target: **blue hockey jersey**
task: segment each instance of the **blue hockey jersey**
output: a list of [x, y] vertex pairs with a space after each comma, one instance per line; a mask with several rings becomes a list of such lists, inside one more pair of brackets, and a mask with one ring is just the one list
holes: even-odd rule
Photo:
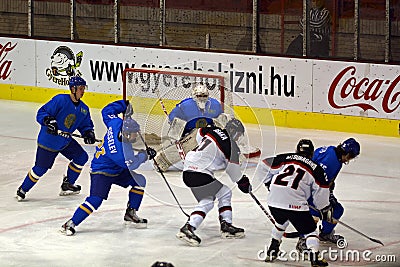
[[327, 176], [327, 178], [330, 184], [332, 184], [336, 178], [342, 167], [342, 162], [340, 162], [335, 150], [335, 146], [324, 146], [316, 149], [313, 156], [312, 160], [320, 165], [324, 170]]
[[91, 174], [101, 174], [109, 176], [116, 176], [122, 172], [125, 169], [133, 170], [138, 168], [141, 164], [147, 160], [147, 156], [146, 152], [140, 152], [135, 154], [131, 143], [122, 142], [120, 135], [120, 132], [123, 124], [123, 120], [117, 116], [126, 110], [126, 103], [121, 99], [120, 101], [112, 102], [102, 109], [102, 117], [107, 129], [106, 133], [101, 144], [98, 145], [91, 164]]
[[59, 151], [68, 145], [71, 140], [71, 136], [66, 136], [54, 135], [47, 133], [47, 127], [44, 123], [44, 117], [51, 116], [56, 119], [59, 130], [66, 132], [73, 133], [76, 129], [82, 134], [89, 130], [93, 130], [94, 126], [90, 114], [88, 106], [81, 101], [74, 103], [71, 99], [69, 94], [58, 94], [40, 108], [37, 113], [36, 120], [41, 126], [41, 128], [38, 137], [38, 145], [50, 151]]
[[186, 121], [185, 128], [183, 134], [189, 133], [192, 129], [205, 127], [208, 125], [214, 125], [212, 118], [216, 118], [223, 112], [222, 107], [218, 100], [210, 97], [208, 100], [204, 111], [200, 110], [197, 105], [196, 101], [192, 98], [188, 98], [183, 100], [173, 109], [169, 115], [169, 120], [172, 121], [176, 117]]

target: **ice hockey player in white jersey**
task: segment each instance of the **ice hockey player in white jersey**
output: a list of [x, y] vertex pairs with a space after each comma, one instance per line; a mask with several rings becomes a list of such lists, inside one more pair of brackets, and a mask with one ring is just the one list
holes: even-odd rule
[[[330, 187], [330, 195], [329, 199], [333, 210], [333, 219], [339, 220], [342, 216], [344, 212], [344, 208], [334, 195], [335, 182], [338, 175], [343, 166], [346, 165], [360, 154], [360, 143], [353, 138], [349, 138], [336, 146], [324, 146], [317, 148], [314, 152], [313, 160], [323, 168], [326, 174]], [[335, 233], [335, 228], [337, 224], [335, 221], [333, 223], [322, 220], [320, 230], [319, 237], [320, 241], [336, 244], [340, 240], [344, 240], [343, 236]], [[296, 249], [301, 253], [305, 248], [306, 250], [304, 238], [300, 237]], [[319, 213], [313, 210], [309, 210], [315, 219], [320, 217]], [[311, 197], [308, 201], [309, 204], [313, 205], [313, 200]]]
[[309, 211], [309, 207], [307, 204], [307, 200], [311, 195], [314, 200], [315, 208], [321, 211], [322, 217], [328, 221], [332, 221], [331, 212], [331, 208], [329, 204], [329, 185], [324, 171], [321, 166], [311, 160], [314, 152], [314, 147], [312, 141], [307, 139], [301, 139], [297, 145], [296, 153], [287, 153], [264, 159], [256, 171], [256, 178], [260, 179], [266, 184], [270, 191], [267, 199], [268, 205], [272, 215], [276, 221], [271, 233], [272, 240], [267, 252], [265, 261], [274, 261], [279, 255], [279, 249], [282, 237], [290, 222], [298, 233], [304, 235], [306, 242], [308, 257], [311, 261], [311, 266], [329, 266], [325, 259], [319, 257], [319, 242], [316, 223]]
[[244, 229], [236, 227], [232, 225], [232, 208], [231, 204], [232, 192], [230, 188], [222, 183], [214, 177], [214, 171], [224, 169], [233, 182], [237, 183], [240, 190], [245, 193], [251, 192], [251, 186], [248, 177], [241, 172], [239, 161], [239, 157], [240, 151], [236, 143], [238, 139], [242, 136], [245, 130], [243, 125], [238, 119], [233, 119], [227, 122], [225, 130], [214, 126], [200, 128], [197, 133], [198, 147], [187, 154], [184, 162], [183, 179], [186, 186], [190, 187], [191, 191], [198, 202], [186, 223], [177, 234], [177, 238], [187, 243], [192, 246], [198, 246], [202, 240], [193, 232], [200, 226], [207, 214], [211, 211], [214, 206], [214, 199], [218, 200], [220, 228], [222, 238], [244, 238]]

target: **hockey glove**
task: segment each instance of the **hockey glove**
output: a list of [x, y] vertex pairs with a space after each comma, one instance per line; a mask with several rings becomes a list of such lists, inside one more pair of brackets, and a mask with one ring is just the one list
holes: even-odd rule
[[89, 130], [85, 132], [83, 136], [84, 140], [84, 143], [87, 144], [94, 144], [96, 140], [94, 131], [93, 130]]
[[150, 160], [154, 159], [157, 153], [156, 150], [152, 149], [154, 148], [148, 147], [146, 150], [146, 151], [148, 155], [149, 160]]
[[333, 223], [333, 209], [331, 205], [329, 205], [324, 208], [320, 210], [321, 216], [323, 218], [321, 219], [330, 223]]
[[130, 104], [129, 100], [125, 100], [126, 105], [127, 107], [125, 111], [125, 117], [131, 117], [133, 113], [132, 105]]
[[57, 122], [55, 118], [51, 116], [46, 116], [44, 119], [44, 123], [47, 127], [47, 133], [54, 135], [58, 135], [58, 127]]
[[249, 193], [252, 189], [252, 187], [247, 176], [245, 175], [243, 175], [241, 179], [237, 182], [238, 186], [239, 189], [244, 193]]
[[333, 207], [337, 205], [338, 203], [338, 202], [332, 191], [331, 190], [329, 197], [329, 201], [331, 206]]

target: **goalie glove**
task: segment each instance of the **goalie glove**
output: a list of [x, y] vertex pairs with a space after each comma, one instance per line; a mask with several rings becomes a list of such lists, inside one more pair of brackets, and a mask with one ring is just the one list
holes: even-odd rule
[[320, 210], [321, 216], [323, 218], [321, 219], [330, 223], [333, 223], [333, 209], [331, 205], [329, 205], [324, 208]]
[[43, 121], [44, 123], [47, 127], [47, 133], [54, 135], [58, 135], [58, 127], [56, 119], [52, 116], [46, 116]]
[[243, 193], [247, 193], [251, 192], [252, 188], [252, 187], [247, 176], [245, 175], [243, 175], [241, 179], [238, 182], [237, 180], [238, 187]]
[[151, 160], [155, 158], [157, 154], [156, 150], [152, 149], [154, 148], [148, 147], [146, 150], [148, 157], [149, 160]]
[[93, 130], [89, 130], [85, 132], [83, 136], [84, 142], [86, 144], [94, 144], [96, 140], [94, 131]]

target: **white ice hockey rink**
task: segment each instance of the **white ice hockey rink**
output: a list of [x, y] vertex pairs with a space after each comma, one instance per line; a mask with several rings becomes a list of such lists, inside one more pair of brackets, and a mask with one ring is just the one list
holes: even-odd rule
[[[209, 266], [310, 266], [309, 261], [295, 261], [294, 254], [296, 239], [284, 239], [280, 248], [287, 252], [287, 257], [270, 264], [262, 261], [262, 252], [269, 243], [272, 224], [260, 208], [249, 195], [241, 193], [223, 173], [218, 176], [233, 188], [233, 224], [246, 229], [245, 239], [220, 239], [217, 206], [212, 210], [196, 232], [202, 240], [200, 247], [189, 247], [174, 237], [187, 218], [179, 208], [160, 174], [152, 170], [152, 165], [146, 162], [138, 171], [147, 177], [147, 187], [139, 215], [149, 220], [147, 230], [124, 227], [123, 218], [128, 197], [128, 190], [116, 186], [112, 188], [108, 200], [77, 228], [75, 236], [64, 236], [59, 231], [60, 226], [71, 217], [75, 210], [85, 199], [89, 191], [90, 181], [88, 164], [84, 169], [77, 183], [82, 185], [82, 192], [78, 195], [63, 197], [58, 196], [62, 178], [67, 166], [67, 160], [59, 155], [54, 166], [27, 195], [25, 202], [16, 202], [15, 192], [34, 163], [37, 135], [39, 127], [35, 120], [37, 110], [41, 104], [0, 100], [0, 244], [0, 266], [132, 266], [147, 267], [158, 261], [170, 262], [176, 267]], [[263, 156], [293, 151], [299, 139], [306, 138], [313, 140], [315, 146], [336, 145], [349, 137], [355, 137], [361, 144], [361, 155], [343, 168], [337, 179], [335, 194], [346, 210], [341, 220], [367, 236], [382, 241], [385, 247], [373, 242], [360, 234], [338, 224], [337, 233], [344, 235], [348, 246], [341, 251], [334, 245], [321, 244], [321, 250], [331, 251], [331, 257], [325, 255], [331, 266], [400, 266], [400, 246], [399, 210], [400, 202], [400, 138], [395, 138], [327, 131], [279, 128], [262, 127], [263, 136], [270, 138], [263, 148]], [[190, 213], [195, 201], [188, 188], [184, 186], [179, 172], [167, 171], [165, 176], [186, 212]], [[105, 131], [98, 109], [91, 109], [97, 137], [102, 137]], [[266, 208], [267, 190], [255, 181], [253, 192]], [[249, 165], [244, 171], [251, 177], [255, 169], [256, 162]], [[258, 131], [256, 127], [247, 124], [250, 137]], [[84, 145], [91, 158], [94, 146]]]

